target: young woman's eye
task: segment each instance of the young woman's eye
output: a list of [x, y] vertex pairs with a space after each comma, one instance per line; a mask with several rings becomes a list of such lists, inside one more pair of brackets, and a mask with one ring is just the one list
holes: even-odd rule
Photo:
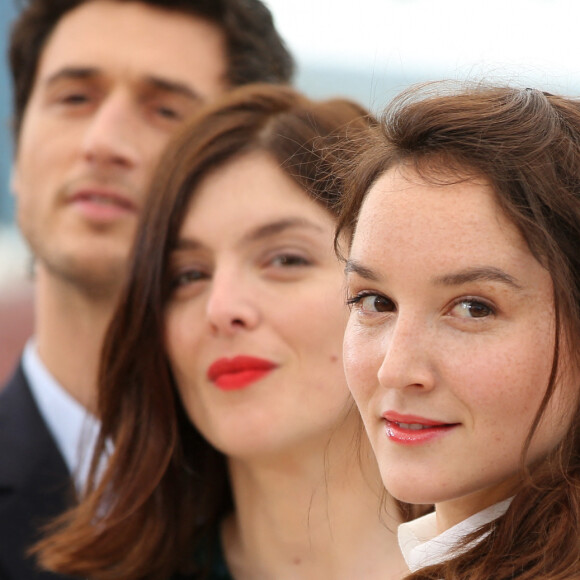
[[483, 301], [475, 299], [463, 299], [456, 303], [451, 310], [450, 314], [462, 318], [483, 318], [495, 315], [494, 309]]
[[384, 296], [376, 294], [361, 293], [347, 300], [347, 304], [350, 306], [355, 306], [360, 310], [364, 312], [374, 312], [379, 313], [392, 312], [395, 310], [395, 306], [392, 300]]
[[302, 256], [293, 254], [282, 254], [277, 256], [276, 256], [270, 261], [270, 265], [277, 267], [293, 267], [306, 266], [310, 265], [310, 261]]

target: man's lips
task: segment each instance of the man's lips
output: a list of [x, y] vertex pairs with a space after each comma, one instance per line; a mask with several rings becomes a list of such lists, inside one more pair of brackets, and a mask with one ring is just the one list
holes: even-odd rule
[[419, 444], [428, 442], [452, 430], [460, 424], [458, 423], [449, 423], [431, 419], [415, 415], [403, 414], [393, 411], [386, 411], [382, 416], [385, 421], [386, 427], [386, 434], [389, 439], [397, 443], [409, 445]]
[[238, 356], [230, 359], [222, 358], [217, 360], [208, 368], [207, 375], [209, 380], [222, 390], [232, 390], [241, 389], [262, 378], [278, 366], [271, 361], [255, 357], [247, 356]]
[[77, 190], [69, 196], [68, 202], [77, 208], [88, 218], [100, 221], [104, 221], [117, 218], [128, 213], [135, 214], [138, 210], [136, 204], [127, 196], [115, 191], [97, 187], [85, 187]]

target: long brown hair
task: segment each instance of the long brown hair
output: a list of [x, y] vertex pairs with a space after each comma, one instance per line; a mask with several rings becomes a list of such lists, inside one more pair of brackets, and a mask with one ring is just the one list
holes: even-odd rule
[[[349, 155], [350, 148], [337, 149], [336, 144], [364, 139], [372, 120], [361, 106], [343, 99], [315, 102], [289, 88], [259, 85], [237, 89], [200, 113], [170, 146], [158, 165], [138, 231], [127, 284], [105, 341], [99, 383], [99, 415], [103, 423], [86, 498], [61, 521], [61, 529], [40, 544], [42, 563], [53, 570], [94, 579], [165, 579], [178, 570], [190, 571], [192, 555], [203, 547], [211, 551], [206, 539], [233, 507], [225, 457], [207, 443], [188, 419], [178, 396], [164, 346], [164, 308], [170, 296], [169, 259], [191, 199], [199, 182], [213, 170], [251, 151], [265, 151], [306, 193], [334, 214], [341, 185], [333, 170], [336, 161]], [[103, 476], [98, 478], [98, 461], [112, 441], [115, 447]]]
[[580, 402], [567, 433], [560, 444], [541, 464], [528, 469], [524, 463], [531, 438], [556, 387], [562, 349], [570, 350], [576, 369], [580, 359], [580, 101], [552, 95], [538, 90], [478, 85], [460, 86], [436, 83], [411, 88], [394, 100], [385, 112], [382, 121], [362, 153], [349, 166], [338, 231], [353, 235], [363, 201], [372, 184], [388, 169], [400, 165], [409, 166], [428, 182], [441, 184], [466, 179], [482, 177], [492, 186], [500, 207], [521, 232], [534, 256], [551, 274], [554, 287], [555, 319], [555, 344], [551, 374], [544, 397], [522, 451], [522, 483], [506, 514], [463, 540], [466, 552], [444, 563], [429, 567], [410, 575], [409, 580], [469, 579], [474, 580], [540, 579], [547, 580], [580, 578]]

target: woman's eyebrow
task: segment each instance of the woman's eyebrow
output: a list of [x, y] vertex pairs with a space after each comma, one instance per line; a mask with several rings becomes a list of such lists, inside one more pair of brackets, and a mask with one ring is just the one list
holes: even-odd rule
[[447, 274], [434, 278], [434, 282], [439, 285], [450, 286], [459, 286], [471, 282], [483, 281], [500, 282], [518, 290], [522, 290], [522, 286], [518, 284], [515, 278], [499, 268], [488, 266], [464, 269], [460, 271]]
[[303, 229], [312, 230], [320, 233], [324, 232], [323, 228], [305, 218], [297, 217], [295, 218], [288, 218], [282, 219], [259, 226], [244, 235], [241, 241], [246, 243], [256, 241], [277, 235], [289, 229]]
[[[239, 241], [240, 244], [249, 243], [277, 235], [291, 229], [304, 229], [314, 231], [318, 233], [325, 233], [325, 230], [318, 225], [304, 218], [299, 217], [295, 218], [286, 218], [261, 225], [247, 232]], [[173, 250], [195, 250], [203, 247], [205, 245], [200, 241], [187, 237], [179, 237]]]
[[371, 269], [363, 265], [355, 259], [347, 259], [345, 266], [345, 274], [349, 274], [353, 273], [356, 274], [362, 278], [370, 281], [379, 282], [380, 276]]

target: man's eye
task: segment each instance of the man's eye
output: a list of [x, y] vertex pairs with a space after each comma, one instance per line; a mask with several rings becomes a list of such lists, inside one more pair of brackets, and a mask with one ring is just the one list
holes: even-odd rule
[[82, 93], [73, 93], [75, 94], [70, 94], [63, 96], [60, 100], [61, 103], [69, 105], [78, 105], [88, 103], [89, 99], [87, 95]]
[[308, 260], [302, 256], [290, 254], [285, 254], [274, 257], [270, 263], [272, 266], [281, 267], [287, 267], [306, 266], [310, 264]]
[[163, 106], [158, 106], [156, 109], [157, 114], [160, 116], [170, 120], [181, 120], [182, 116], [174, 109], [169, 107]]

